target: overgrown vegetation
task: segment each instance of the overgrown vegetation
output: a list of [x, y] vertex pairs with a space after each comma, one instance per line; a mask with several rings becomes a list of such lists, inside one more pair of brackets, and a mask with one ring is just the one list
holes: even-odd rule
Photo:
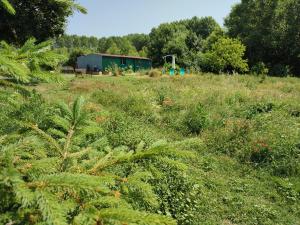
[[59, 65], [65, 60], [65, 57], [58, 54], [51, 50], [52, 46], [52, 41], [43, 42], [39, 44], [35, 44], [37, 40], [33, 39], [29, 39], [22, 47], [18, 48], [8, 44], [4, 41], [0, 42], [0, 75], [11, 80], [8, 81], [23, 83], [46, 81], [60, 79], [56, 74], [48, 72], [57, 70]]
[[[0, 0], [0, 32], [0, 53], [0, 224], [11, 225], [62, 225], [66, 224], [83, 225], [168, 225], [229, 224], [298, 225], [300, 220], [300, 101], [300, 82], [295, 78], [271, 78], [267, 74], [288, 75], [292, 72], [297, 73], [297, 41], [298, 30], [292, 24], [298, 20], [298, 4], [294, 1], [243, 1], [235, 7], [226, 21], [229, 33], [224, 32], [212, 18], [195, 18], [161, 25], [151, 31], [150, 35], [132, 35], [100, 39], [74, 36], [63, 36], [54, 42], [45, 40], [62, 34], [66, 19], [75, 9], [85, 13], [84, 8], [71, 0], [30, 1]], [[166, 76], [157, 68], [132, 75], [132, 68], [113, 66], [106, 71], [114, 76], [78, 78], [72, 76], [63, 78], [57, 70], [65, 62], [74, 67], [78, 55], [99, 49], [112, 54], [151, 55], [156, 66], [163, 66], [162, 56], [170, 53], [177, 54], [179, 66], [187, 67], [198, 75]], [[275, 46], [282, 50], [283, 39], [289, 39], [281, 59], [274, 50], [268, 61], [256, 46], [271, 49]], [[261, 27], [262, 21], [275, 22], [281, 26]], [[244, 35], [243, 26], [254, 29], [250, 36]], [[238, 76], [249, 71], [256, 76]], [[247, 23], [249, 18], [256, 18], [256, 22]], [[51, 15], [51, 20], [46, 24], [42, 23]], [[219, 73], [219, 77], [208, 73], [202, 71]], [[263, 7], [265, 14], [257, 16]], [[266, 45], [265, 40], [271, 40], [272, 45]], [[249, 57], [250, 69], [244, 54]], [[28, 20], [35, 21], [24, 26]]]
[[[176, 224], [175, 220], [150, 213], [159, 209], [160, 204], [149, 181], [156, 179], [160, 181], [165, 171], [158, 167], [161, 163], [179, 173], [186, 167], [175, 158], [188, 157], [192, 152], [182, 151], [175, 151], [175, 148], [164, 144], [154, 143], [148, 148], [141, 142], [134, 151], [124, 146], [112, 150], [106, 140], [101, 127], [96, 120], [97, 112], [87, 106], [84, 110], [84, 101], [82, 97], [77, 98], [71, 107], [63, 103], [51, 106], [45, 106], [39, 95], [33, 94], [31, 101], [37, 101], [41, 104], [38, 108], [40, 114], [39, 119], [31, 117], [29, 108], [22, 107], [25, 118], [11, 122], [9, 126], [16, 124], [17, 129], [11, 134], [2, 131], [1, 146], [0, 156], [1, 160], [1, 212], [0, 221], [5, 224], [9, 223], [20, 224], [36, 223], [43, 222], [47, 224], [106, 224], [127, 223], [150, 224]], [[8, 112], [7, 109], [1, 112], [3, 117]], [[148, 209], [149, 213], [141, 212]]]
[[[150, 218], [157, 218], [157, 224], [169, 223], [188, 224], [297, 224], [299, 220], [300, 183], [298, 178], [300, 173], [299, 160], [299, 100], [300, 86], [296, 78], [267, 78], [262, 84], [259, 77], [221, 76], [204, 75], [176, 78], [118, 77], [79, 79], [72, 79], [61, 85], [51, 84], [38, 85], [37, 89], [44, 97], [34, 95], [25, 100], [20, 95], [17, 102], [12, 100], [10, 95], [3, 91], [1, 103], [6, 105], [1, 110], [2, 125], [2, 144], [1, 157], [15, 157], [11, 160], [2, 160], [2, 176], [6, 182], [1, 185], [6, 189], [4, 201], [12, 203], [16, 208], [24, 203], [14, 193], [19, 190], [16, 185], [25, 184], [34, 197], [44, 191], [49, 194], [45, 198], [55, 198], [68, 211], [62, 210], [59, 218], [63, 219], [70, 223], [86, 224], [86, 215], [94, 221], [102, 221], [106, 224], [128, 223], [129, 224], [152, 224], [142, 216], [150, 213]], [[44, 213], [37, 204], [44, 204], [33, 199], [31, 205], [22, 206], [26, 212], [17, 215], [14, 207], [6, 205], [4, 221], [26, 221], [29, 217], [42, 222]], [[80, 114], [84, 118], [79, 124], [70, 143], [68, 141], [74, 110], [61, 102], [65, 102], [72, 107], [82, 105], [79, 95], [88, 99]], [[11, 167], [19, 177], [15, 185], [9, 182], [16, 182], [6, 171]], [[54, 149], [63, 149], [68, 142], [69, 147], [66, 158]], [[106, 193], [97, 193], [99, 184], [105, 187]], [[109, 209], [113, 211], [104, 218], [101, 213]], [[90, 173], [95, 166], [101, 169], [96, 173]], [[86, 204], [94, 210], [83, 211]], [[103, 203], [108, 198], [112, 203]], [[41, 184], [37, 188], [30, 184]], [[137, 221], [132, 218], [143, 218]], [[14, 118], [7, 121], [8, 116]], [[161, 217], [156, 214], [170, 217]], [[63, 180], [58, 178], [64, 176]]]

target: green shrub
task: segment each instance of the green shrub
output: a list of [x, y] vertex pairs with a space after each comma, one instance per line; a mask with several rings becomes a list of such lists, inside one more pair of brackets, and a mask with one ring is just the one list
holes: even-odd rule
[[223, 37], [221, 37], [213, 44], [210, 50], [201, 55], [201, 69], [207, 72], [212, 72], [216, 73], [225, 72], [232, 72], [236, 71], [237, 72], [244, 73], [248, 71], [248, 67], [247, 60], [243, 59], [246, 48], [239, 40]]
[[270, 74], [274, 76], [285, 77], [291, 75], [291, 70], [290, 66], [281, 64], [277, 64], [273, 66], [270, 71]]
[[[96, 136], [99, 131], [99, 125], [93, 121], [94, 117], [85, 111], [84, 100], [81, 96], [70, 106], [62, 103], [54, 107], [54, 112], [49, 118], [50, 122], [47, 131], [30, 121], [20, 121], [25, 130], [20, 134], [16, 134], [19, 138], [7, 145], [2, 145], [7, 137], [0, 137], [0, 223], [7, 224], [13, 221], [17, 224], [51, 224], [55, 225], [70, 224], [143, 224], [156, 225], [160, 224], [175, 225], [176, 221], [170, 217], [156, 214], [160, 208], [159, 199], [160, 193], [154, 189], [159, 188], [161, 184], [153, 183], [156, 187], [152, 186], [150, 180], [160, 179], [159, 174], [166, 177], [170, 174], [159, 165], [172, 169], [175, 179], [181, 179], [181, 183], [188, 181], [182, 176], [176, 175], [176, 171], [182, 171], [187, 166], [178, 159], [185, 157], [190, 157], [191, 153], [187, 151], [176, 151], [166, 144], [157, 143], [149, 148], [139, 145], [134, 152], [125, 147], [112, 150], [108, 145], [106, 149], [100, 150], [96, 147], [99, 143]], [[184, 195], [189, 195], [191, 189], [187, 188], [180, 193]], [[155, 174], [151, 171], [159, 172]]]
[[189, 180], [185, 173], [179, 172], [181, 173], [175, 172], [172, 168], [160, 165], [165, 172], [165, 174], [158, 179], [152, 180], [152, 184], [155, 185], [155, 191], [159, 197], [159, 201], [160, 205], [159, 212], [165, 215], [169, 215], [176, 219], [178, 224], [185, 225], [198, 224], [198, 219], [197, 217], [199, 213], [198, 205], [201, 200], [198, 196], [201, 194], [199, 186], [195, 181]]
[[275, 105], [273, 103], [269, 102], [265, 103], [259, 103], [251, 105], [249, 107], [246, 112], [246, 118], [249, 119], [250, 119], [259, 114], [265, 113], [269, 113], [273, 110]]
[[251, 162], [257, 165], [260, 165], [269, 163], [273, 160], [272, 157], [271, 148], [265, 142], [261, 141], [258, 142], [253, 145], [254, 148], [251, 154], [250, 158]]
[[156, 140], [157, 140], [158, 136], [152, 131], [145, 126], [143, 122], [140, 122], [135, 118], [130, 117], [120, 112], [114, 112], [116, 113], [111, 113], [109, 117], [104, 124], [105, 134], [108, 139], [110, 144], [114, 147], [123, 146], [127, 146], [131, 149], [135, 149], [139, 143], [144, 142], [148, 146]]
[[151, 105], [143, 98], [139, 96], [138, 96], [133, 95], [129, 96], [121, 102], [120, 108], [131, 115], [132, 116], [142, 118], [146, 121], [152, 121], [152, 114], [153, 114]]
[[255, 75], [267, 75], [269, 72], [269, 70], [263, 62], [260, 62], [258, 63], [253, 66], [252, 67], [250, 72]]
[[244, 119], [229, 119], [224, 122], [223, 127], [219, 127], [214, 130], [207, 131], [204, 135], [204, 141], [208, 147], [209, 150], [215, 153], [221, 153], [229, 155], [227, 156], [235, 157], [242, 161], [246, 158], [246, 154], [249, 152], [252, 130], [250, 122]]
[[110, 73], [114, 76], [119, 76], [123, 75], [123, 71], [124, 72], [122, 68], [120, 68], [117, 64], [114, 64], [110, 65], [110, 66], [106, 68], [105, 72], [108, 73]]
[[187, 111], [187, 112], [184, 119], [184, 123], [190, 133], [195, 134], [200, 134], [203, 130], [208, 124], [208, 115], [202, 104], [198, 104]]

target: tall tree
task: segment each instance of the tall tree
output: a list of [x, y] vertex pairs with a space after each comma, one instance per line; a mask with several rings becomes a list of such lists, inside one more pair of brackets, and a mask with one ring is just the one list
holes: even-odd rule
[[149, 35], [145, 34], [131, 34], [125, 37], [129, 38], [128, 39], [133, 45], [136, 49], [137, 51], [141, 51], [144, 47], [148, 46], [149, 42], [150, 42], [150, 38]]
[[[44, 41], [50, 38], [58, 36], [64, 33], [64, 29], [67, 21], [67, 17], [71, 15], [75, 9], [83, 13], [87, 12], [84, 8], [77, 4], [72, 0], [33, 0], [29, 1], [17, 0], [11, 0], [10, 2], [13, 10], [15, 10], [15, 15], [12, 15], [11, 10], [7, 10], [7, 8], [0, 7], [0, 39], [4, 40], [11, 43], [22, 44], [28, 39], [32, 37], [36, 38], [38, 42]], [[0, 2], [8, 2], [4, 0]]]
[[225, 24], [231, 37], [238, 37], [247, 47], [247, 54], [250, 64], [253, 65], [261, 61], [267, 63], [273, 72], [275, 74], [281, 72], [274, 69], [274, 68], [289, 66], [295, 74], [300, 74], [300, 65], [299, 61], [300, 49], [300, 0], [242, 0], [242, 2], [233, 7], [232, 11], [229, 16], [225, 21]]
[[205, 17], [201, 18], [197, 17], [192, 17], [194, 18], [185, 21], [186, 23], [187, 28], [196, 34], [197, 36], [202, 38], [205, 39], [215, 30], [220, 28], [219, 24], [211, 17]]
[[188, 30], [183, 24], [176, 23], [168, 23], [162, 24], [157, 28], [152, 29], [150, 34], [149, 55], [152, 59], [155, 66], [162, 65], [164, 62], [162, 56], [172, 54], [177, 54], [177, 57], [180, 59], [187, 50], [187, 47], [185, 41], [188, 35]]
[[178, 63], [182, 66], [190, 66], [194, 60], [194, 56], [196, 56], [198, 52], [202, 50], [203, 41], [215, 30], [221, 29], [220, 27], [214, 19], [210, 17], [199, 18], [194, 16], [192, 19], [183, 20], [171, 23], [162, 24], [158, 27], [153, 29], [150, 34], [149, 51], [149, 55], [153, 60], [154, 65], [158, 66], [162, 65], [164, 61], [163, 61], [162, 57], [167, 54], [176, 54], [178, 59]]

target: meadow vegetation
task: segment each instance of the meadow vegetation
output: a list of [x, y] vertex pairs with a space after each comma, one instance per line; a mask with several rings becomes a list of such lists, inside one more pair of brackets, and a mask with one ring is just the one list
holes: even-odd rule
[[[63, 221], [78, 224], [93, 224], [97, 221], [107, 224], [119, 224], [115, 221], [144, 224], [299, 224], [300, 194], [300, 157], [299, 106], [300, 84], [296, 78], [266, 78], [262, 83], [259, 77], [204, 74], [170, 78], [166, 76], [153, 78], [144, 75], [134, 76], [90, 78], [68, 78], [61, 84], [43, 84], [33, 87], [35, 91], [28, 98], [8, 89], [1, 91], [1, 112], [2, 176], [10, 176], [1, 185], [2, 211], [22, 206], [18, 211], [2, 214], [1, 222], [13, 217], [19, 223], [29, 218], [34, 222], [45, 219], [59, 225]], [[50, 209], [38, 207], [50, 200], [59, 201], [60, 205], [48, 205]], [[86, 99], [85, 105], [82, 98]]]
[[[0, 0], [0, 211], [0, 224], [9, 225], [176, 225], [220, 224], [225, 225], [300, 225], [300, 80], [289, 75], [299, 75], [299, 25], [299, 0], [243, 1], [235, 6], [225, 23], [229, 30], [223, 30], [211, 17], [197, 18], [162, 24], [148, 35], [134, 34], [123, 37], [97, 38], [92, 37], [62, 36], [67, 19], [75, 10], [86, 13], [85, 9], [72, 0], [27, 1], [15, 0]], [[135, 73], [132, 68], [123, 68], [113, 65], [104, 72], [112, 75], [81, 77], [60, 74], [61, 65], [76, 66], [77, 55], [100, 50], [112, 54], [126, 54], [152, 57], [155, 68]], [[166, 54], [176, 54], [178, 60], [174, 77], [165, 74], [171, 66], [161, 58]], [[193, 74], [177, 75], [179, 67], [184, 67]], [[283, 78], [271, 77], [267, 75], [287, 76]]]

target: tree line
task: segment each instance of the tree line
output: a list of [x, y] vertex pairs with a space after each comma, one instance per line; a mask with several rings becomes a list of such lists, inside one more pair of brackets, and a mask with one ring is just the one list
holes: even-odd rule
[[241, 3], [234, 5], [231, 12], [225, 20], [225, 28], [222, 28], [212, 17], [194, 18], [168, 23], [164, 23], [153, 29], [148, 35], [144, 34], [133, 34], [121, 37], [115, 37], [101, 38], [71, 35], [65, 35], [57, 39], [57, 46], [69, 52], [75, 51], [77, 55], [83, 52], [95, 52], [130, 55], [148, 57], [152, 59], [154, 67], [159, 67], [164, 65], [163, 55], [176, 54], [178, 65], [199, 71], [219, 73], [220, 72], [235, 72], [244, 73], [249, 72], [258, 74], [265, 73], [276, 76], [299, 75], [300, 71], [300, 0], [271, 0], [266, 1], [260, 0], [243, 0]]
[[113, 37], [103, 38], [69, 35], [63, 35], [67, 19], [73, 12], [74, 6], [78, 10], [84, 12], [83, 8], [78, 7], [72, 0], [61, 1], [53, 0], [46, 1], [38, 0], [30, 1], [10, 0], [16, 12], [14, 16], [8, 5], [1, 3], [5, 7], [0, 7], [0, 39], [20, 46], [26, 42], [29, 38], [34, 37], [40, 42], [52, 38], [56, 39], [56, 47], [62, 52], [74, 57], [79, 54], [93, 52], [150, 57], [153, 61], [154, 66], [163, 66], [164, 62], [162, 57], [167, 54], [176, 54], [178, 65], [206, 72], [235, 72], [244, 73], [248, 72], [259, 73], [268, 73], [272, 75], [284, 76], [292, 74], [300, 76], [300, 0], [243, 0], [234, 6], [225, 21], [225, 28], [221, 27], [213, 18], [209, 17], [188, 19], [164, 24], [152, 29], [151, 34], [133, 34], [122, 37]]

